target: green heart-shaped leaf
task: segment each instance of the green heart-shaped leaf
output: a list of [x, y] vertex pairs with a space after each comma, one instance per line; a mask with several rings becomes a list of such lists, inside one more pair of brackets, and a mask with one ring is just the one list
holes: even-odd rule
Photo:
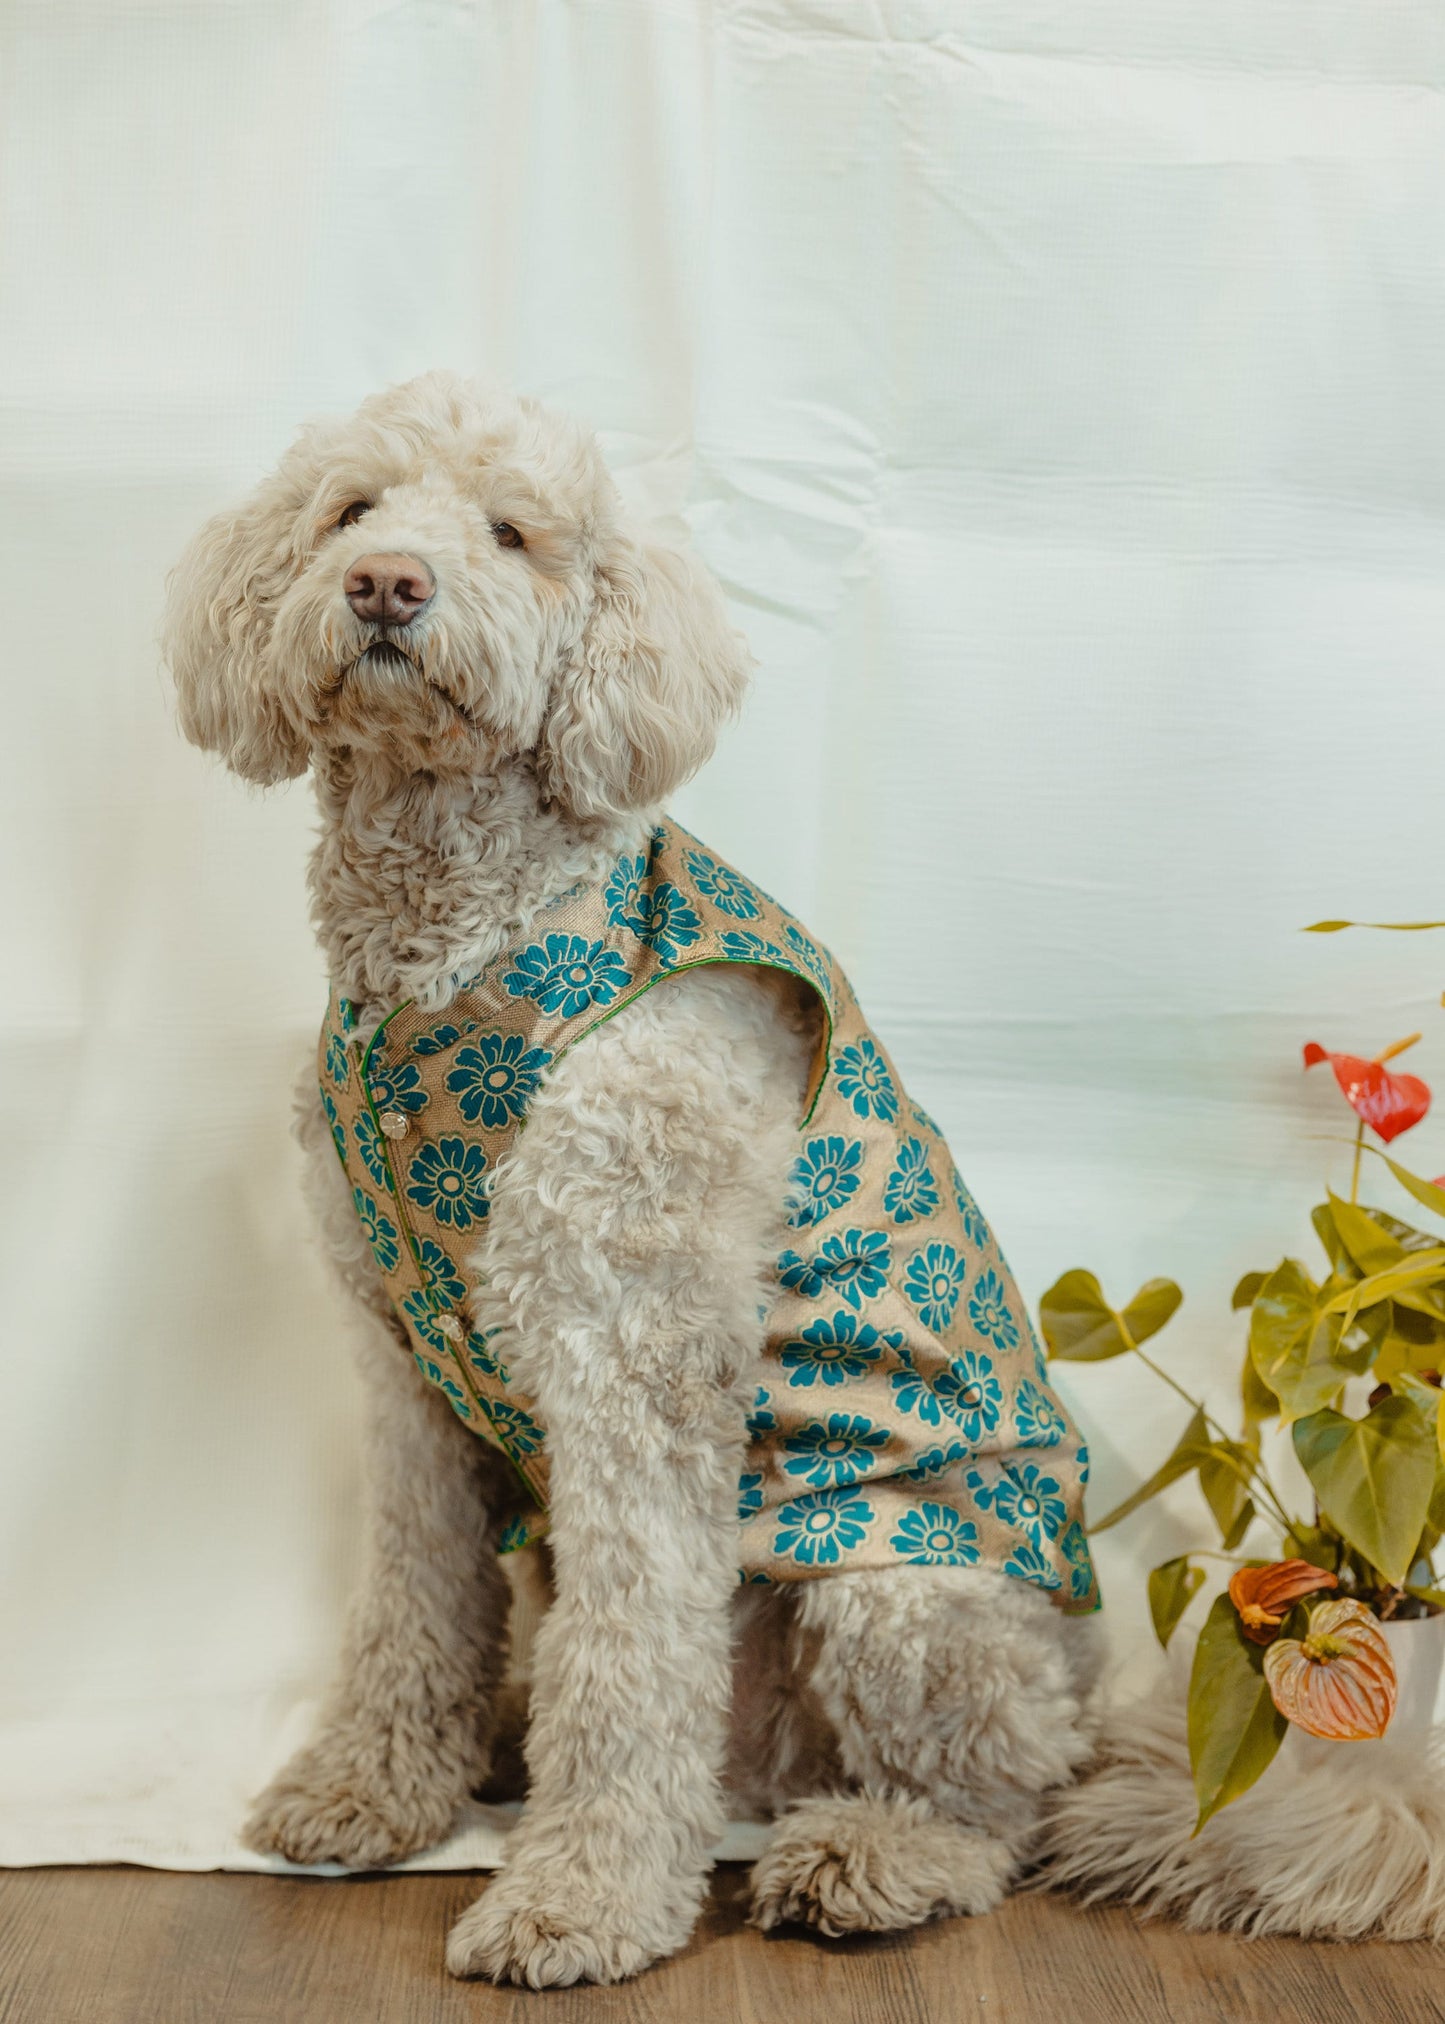
[[1349, 1544], [1394, 1584], [1402, 1583], [1411, 1568], [1430, 1507], [1438, 1456], [1436, 1424], [1414, 1396], [1391, 1394], [1359, 1421], [1327, 1408], [1297, 1420], [1292, 1433], [1296, 1453], [1308, 1476], [1322, 1511]]
[[1378, 1317], [1347, 1327], [1331, 1302], [1321, 1307], [1321, 1290], [1295, 1260], [1286, 1260], [1273, 1272], [1258, 1293], [1251, 1310], [1249, 1352], [1259, 1379], [1280, 1402], [1283, 1417], [1290, 1420], [1314, 1412], [1337, 1396], [1347, 1376], [1366, 1370], [1388, 1327], [1388, 1310], [1382, 1308]]
[[1147, 1593], [1154, 1631], [1161, 1646], [1166, 1648], [1187, 1607], [1204, 1582], [1204, 1571], [1194, 1566], [1187, 1554], [1166, 1561], [1153, 1569], [1147, 1577]]
[[1097, 1361], [1121, 1355], [1158, 1332], [1181, 1304], [1182, 1292], [1171, 1280], [1150, 1280], [1120, 1313], [1106, 1301], [1096, 1276], [1079, 1267], [1063, 1274], [1042, 1297], [1039, 1308], [1042, 1329], [1051, 1357], [1064, 1360]]
[[1231, 1308], [1236, 1311], [1250, 1307], [1269, 1275], [1260, 1271], [1252, 1271], [1243, 1275], [1236, 1284], [1231, 1295]]
[[1368, 1209], [1337, 1197], [1330, 1191], [1328, 1215], [1349, 1256], [1362, 1273], [1369, 1274], [1398, 1264], [1404, 1254], [1401, 1244]]
[[1233, 1604], [1226, 1592], [1215, 1599], [1199, 1637], [1189, 1685], [1188, 1724], [1190, 1758], [1199, 1809], [1196, 1834], [1211, 1816], [1254, 1785], [1277, 1752], [1288, 1724], [1275, 1707], [1263, 1671], [1263, 1650], [1244, 1639]]
[[1445, 1278], [1445, 1247], [1434, 1247], [1428, 1250], [1405, 1255], [1395, 1264], [1370, 1273], [1355, 1283], [1333, 1292], [1321, 1309], [1326, 1314], [1343, 1313], [1348, 1324], [1358, 1312], [1391, 1298], [1408, 1300], [1413, 1291], [1431, 1286]]
[[1183, 1292], [1176, 1283], [1163, 1277], [1147, 1281], [1124, 1308], [1122, 1317], [1129, 1334], [1136, 1345], [1152, 1337], [1163, 1328], [1182, 1304]]

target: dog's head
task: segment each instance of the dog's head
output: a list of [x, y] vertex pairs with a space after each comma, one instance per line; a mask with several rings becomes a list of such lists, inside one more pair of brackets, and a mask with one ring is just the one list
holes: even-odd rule
[[173, 575], [165, 638], [185, 734], [249, 779], [270, 783], [303, 773], [314, 752], [347, 748], [368, 753], [406, 772], [468, 773], [514, 760], [534, 766], [541, 793], [586, 821], [654, 807], [709, 756], [721, 720], [741, 700], [747, 651], [728, 625], [716, 584], [692, 558], [632, 534], [594, 442], [579, 426], [531, 401], [493, 393], [436, 372], [372, 398], [349, 421], [308, 427], [248, 502], [203, 527]]

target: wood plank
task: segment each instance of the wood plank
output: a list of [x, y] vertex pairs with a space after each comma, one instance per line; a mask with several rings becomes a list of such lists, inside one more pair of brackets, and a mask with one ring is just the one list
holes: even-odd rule
[[1187, 1934], [1116, 1909], [1084, 1911], [1048, 1897], [1019, 1897], [989, 1919], [948, 1923], [907, 1934], [827, 1943], [795, 1930], [765, 1938], [745, 1927], [745, 1873], [719, 1870], [711, 1904], [687, 1952], [622, 1988], [535, 1993], [452, 1982], [441, 1965], [445, 1929], [481, 1887], [471, 1876], [383, 1876], [328, 1880], [95, 1868], [0, 1872], [0, 2024], [373, 2024], [720, 2024], [1065, 2024], [1445, 2024], [1445, 1960], [1430, 1946], [1345, 1946]]

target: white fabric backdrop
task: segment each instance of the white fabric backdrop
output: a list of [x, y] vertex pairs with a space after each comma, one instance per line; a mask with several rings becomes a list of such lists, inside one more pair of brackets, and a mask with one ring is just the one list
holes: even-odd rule
[[[1000, 1229], [1030, 1298], [1067, 1264], [1092, 1263], [1116, 1292], [1168, 1271], [1190, 1292], [1170, 1358], [1228, 1401], [1234, 1275], [1301, 1245], [1337, 1102], [1297, 1067], [1303, 1039], [1373, 1050], [1422, 1023], [1421, 1072], [1442, 1074], [1442, 949], [1425, 938], [1299, 937], [1312, 917], [1439, 913], [1440, 642], [1445, 633], [1445, 23], [1431, 0], [969, 0], [537, 0], [10, 0], [0, 130], [4, 558], [3, 945], [5, 1355], [0, 1365], [0, 1859], [228, 1862], [244, 1797], [307, 1728], [357, 1566], [355, 1420], [341, 1327], [301, 1231], [285, 1094], [324, 999], [302, 900], [308, 790], [249, 797], [174, 735], [152, 645], [164, 571], [195, 522], [262, 471], [301, 418], [429, 365], [486, 366], [591, 418], [638, 506], [691, 524], [761, 662], [751, 709], [678, 813], [792, 902], [836, 949]], [[1151, 1467], [1182, 1418], [1170, 1396], [1119, 1364], [1062, 1377], [1096, 1452], [1096, 1511]], [[1101, 1544], [1110, 1623], [1125, 1670], [1144, 1662], [1141, 1570], [1205, 1533], [1190, 1489]], [[1445, 1127], [1429, 1120], [1410, 1145], [1425, 1173], [1445, 1168]]]

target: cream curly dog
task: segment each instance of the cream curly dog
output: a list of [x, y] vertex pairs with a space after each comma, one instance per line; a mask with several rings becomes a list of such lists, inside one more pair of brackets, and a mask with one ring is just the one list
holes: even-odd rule
[[[469, 1260], [479, 1322], [503, 1332], [509, 1366], [543, 1414], [551, 1463], [550, 1555], [556, 1587], [532, 1660], [527, 1803], [504, 1868], [450, 1934], [452, 1972], [538, 1986], [628, 1977], [688, 1940], [727, 1807], [777, 1818], [752, 1880], [755, 1921], [806, 1920], [827, 1934], [890, 1929], [996, 1905], [1026, 1852], [1043, 1797], [1083, 1761], [1093, 1639], [1035, 1587], [985, 1567], [903, 1564], [799, 1582], [737, 1586], [736, 1512], [749, 1374], [760, 1350], [759, 1288], [780, 1244], [815, 1017], [786, 978], [728, 966], [679, 976], [576, 1044], [537, 1093], [515, 1148], [494, 1174], [484, 1235]], [[250, 500], [203, 529], [175, 573], [166, 641], [186, 735], [254, 782], [312, 773], [323, 820], [309, 875], [315, 923], [335, 983], [371, 1025], [404, 999], [439, 1009], [553, 901], [639, 847], [666, 796], [704, 760], [745, 685], [747, 656], [699, 566], [630, 532], [592, 440], [543, 407], [436, 373], [371, 399], [348, 421], [308, 428]], [[510, 1591], [496, 1550], [507, 1465], [458, 1421], [404, 1352], [308, 1072], [298, 1110], [314, 1209], [354, 1308], [368, 1404], [369, 1566], [319, 1732], [256, 1803], [248, 1840], [300, 1863], [386, 1864], [440, 1839], [498, 1761]]]

